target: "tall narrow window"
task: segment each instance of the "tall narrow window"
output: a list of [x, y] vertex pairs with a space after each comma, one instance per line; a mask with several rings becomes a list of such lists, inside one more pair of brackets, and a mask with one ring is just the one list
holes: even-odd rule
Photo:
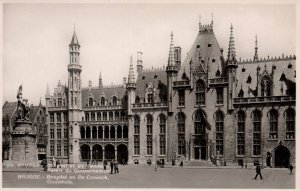
[[217, 99], [216, 100], [217, 104], [223, 104], [223, 88], [216, 88]]
[[68, 138], [68, 129], [66, 128], [64, 128], [64, 138]]
[[178, 112], [178, 125], [177, 123], [178, 127], [178, 154], [180, 155], [184, 155], [185, 153], [185, 117], [184, 113], [180, 112], [179, 114]]
[[271, 81], [269, 77], [265, 76], [264, 76], [261, 81], [260, 86], [261, 84], [261, 95], [262, 97], [267, 96], [271, 96]]
[[185, 106], [185, 91], [184, 90], [180, 90], [178, 91], [179, 99], [179, 106]]
[[217, 111], [216, 114], [216, 120], [215, 124], [216, 128], [216, 151], [219, 152], [220, 155], [223, 155], [224, 145], [224, 130], [223, 132], [224, 128], [224, 117], [222, 112], [221, 111]]
[[295, 138], [295, 111], [292, 109], [288, 109], [286, 112], [286, 139], [290, 140], [294, 140]]
[[205, 84], [202, 80], [198, 80], [196, 83], [196, 105], [205, 105]]
[[61, 139], [61, 129], [57, 129], [57, 139]]
[[91, 120], [89, 118], [89, 113], [85, 113], [85, 117], [86, 121], [87, 121]]
[[99, 112], [97, 112], [97, 121], [101, 121], [101, 113]]
[[153, 97], [153, 93], [148, 93], [147, 95], [147, 99], [148, 103], [153, 103], [154, 102]]
[[59, 95], [58, 100], [58, 107], [62, 107], [62, 98], [60, 97], [61, 95], [59, 93], [58, 97]]
[[103, 112], [103, 121], [107, 121], [107, 113], [105, 112]]
[[59, 140], [57, 143], [57, 156], [61, 156], [61, 142]]
[[134, 155], [140, 155], [140, 120], [139, 116], [135, 116], [134, 119]]
[[54, 141], [50, 141], [50, 156], [54, 156], [55, 154], [54, 145]]
[[64, 122], [67, 122], [68, 118], [67, 120], [67, 113], [63, 113], [64, 118]]
[[147, 125], [146, 123], [147, 129], [146, 139], [147, 141], [147, 155], [152, 155], [152, 149], [153, 133], [152, 135], [153, 129], [153, 122], [152, 117], [153, 116], [149, 115], [146, 117]]
[[54, 113], [50, 113], [50, 122], [53, 123], [54, 123]]
[[93, 106], [93, 102], [94, 102], [92, 98], [89, 98], [89, 106], [92, 107]]
[[91, 114], [91, 121], [95, 121], [95, 113], [93, 111]]
[[50, 129], [50, 139], [54, 139], [54, 129]]
[[113, 112], [109, 112], [109, 120], [112, 121], [113, 119]]
[[101, 102], [100, 100], [101, 106], [105, 106], [105, 98], [103, 97], [101, 97]]
[[237, 126], [238, 124], [237, 135], [237, 154], [240, 155], [244, 155], [245, 153], [245, 115], [244, 111], [239, 111], [238, 114], [238, 119]]
[[68, 142], [66, 141], [64, 141], [64, 155], [65, 157], [68, 156]]
[[270, 115], [269, 118], [270, 129], [269, 134], [269, 139], [274, 139], [276, 140], [278, 136], [278, 115], [276, 110], [272, 109], [269, 114]]
[[112, 104], [114, 106], [118, 105], [117, 104], [117, 98], [114, 96], [113, 95]]
[[253, 155], [260, 155], [261, 153], [261, 115], [259, 111], [257, 110], [256, 109], [253, 113]]
[[56, 116], [57, 114], [57, 122], [60, 123], [61, 121], [61, 113], [57, 113]]
[[160, 149], [160, 155], [165, 155], [166, 153], [166, 119], [164, 115], [162, 113], [159, 117], [160, 123], [160, 133], [159, 137]]

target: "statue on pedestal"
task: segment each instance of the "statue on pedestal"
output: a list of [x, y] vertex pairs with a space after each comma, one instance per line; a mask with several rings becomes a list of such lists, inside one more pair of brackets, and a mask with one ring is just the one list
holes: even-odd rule
[[20, 85], [18, 90], [17, 97], [18, 101], [17, 112], [17, 120], [25, 121], [29, 121], [29, 115], [30, 107], [28, 103], [28, 99], [22, 99], [22, 85]]

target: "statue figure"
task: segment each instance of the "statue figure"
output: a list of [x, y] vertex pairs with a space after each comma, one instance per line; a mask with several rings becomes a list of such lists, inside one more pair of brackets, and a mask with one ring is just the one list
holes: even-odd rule
[[17, 112], [17, 120], [22, 120], [29, 121], [29, 112], [30, 108], [28, 103], [28, 99], [22, 99], [22, 85], [20, 85], [18, 90], [17, 97], [18, 101]]

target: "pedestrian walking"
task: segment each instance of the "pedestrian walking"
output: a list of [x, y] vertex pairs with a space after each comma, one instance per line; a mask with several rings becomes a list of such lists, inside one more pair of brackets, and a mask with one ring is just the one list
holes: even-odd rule
[[56, 168], [61, 168], [60, 162], [59, 159], [56, 161]]
[[114, 166], [115, 170], [115, 174], [118, 173], [119, 173], [118, 167], [118, 163], [115, 159]]
[[294, 168], [292, 164], [291, 163], [289, 167], [290, 171], [290, 175], [293, 175], [293, 168]]
[[105, 159], [103, 163], [104, 169], [105, 170], [106, 170], [107, 162]]
[[47, 171], [48, 167], [46, 158], [45, 160], [44, 158], [41, 163], [41, 164], [43, 167], [44, 171]]
[[259, 163], [258, 163], [256, 167], [256, 175], [254, 179], [257, 179], [257, 176], [260, 175], [260, 178], [263, 179], [261, 173], [261, 167]]
[[110, 165], [111, 170], [111, 174], [113, 174], [113, 166], [114, 168], [113, 160], [111, 160]]
[[56, 165], [56, 161], [54, 157], [51, 159], [52, 164], [52, 168], [53, 168], [57, 167], [54, 165]]
[[155, 163], [155, 171], [157, 171], [158, 165], [158, 161], [159, 163], [158, 159]]

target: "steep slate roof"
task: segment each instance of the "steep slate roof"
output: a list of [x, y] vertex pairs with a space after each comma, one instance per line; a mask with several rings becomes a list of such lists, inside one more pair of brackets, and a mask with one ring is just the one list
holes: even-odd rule
[[[145, 98], [146, 89], [147, 85], [151, 82], [152, 85], [157, 89], [159, 85], [159, 82], [164, 83], [162, 84], [167, 85], [167, 75], [165, 70], [145, 70], [138, 74], [136, 85], [136, 96], [139, 96], [139, 98]], [[155, 77], [156, 75], [156, 79]]]
[[17, 102], [5, 102], [2, 109], [2, 116], [4, 117], [8, 117], [6, 116], [11, 117], [13, 115], [16, 110], [17, 106]]
[[[280, 81], [281, 75], [284, 73], [287, 79], [292, 80], [290, 81], [296, 82], [295, 75], [296, 65], [296, 60], [291, 58], [292, 59], [278, 59], [253, 62], [253, 61], [249, 62], [245, 62], [239, 63], [239, 65], [237, 69], [237, 76], [236, 74], [237, 81], [236, 98], [240, 91], [242, 85], [244, 93], [244, 97], [249, 97], [248, 88], [255, 90], [257, 85], [257, 68], [259, 65], [260, 69], [259, 75], [260, 74], [262, 74], [265, 69], [265, 65], [268, 73], [269, 74], [271, 74], [273, 65], [277, 68], [274, 70], [273, 79], [274, 84], [273, 89], [273, 96], [277, 96], [286, 95], [286, 92], [287, 88], [285, 83]], [[249, 74], [251, 78], [251, 84], [247, 83], [247, 81]], [[283, 86], [283, 95], [281, 92], [281, 83]], [[290, 63], [292, 66], [291, 68], [287, 68]], [[250, 93], [250, 97], [254, 97], [252, 93]], [[244, 72], [242, 71], [243, 69], [244, 67]]]
[[29, 116], [29, 121], [33, 122], [37, 113], [39, 110], [39, 106], [33, 106], [32, 108], [31, 106], [29, 113], [30, 111]]
[[[203, 65], [206, 71], [206, 66], [208, 61], [208, 63], [210, 68], [209, 78], [216, 78], [215, 74], [218, 69], [222, 72], [222, 67], [221, 56], [222, 56], [219, 45], [215, 36], [213, 32], [199, 32], [195, 40], [184, 61], [179, 72], [178, 71], [178, 75], [179, 81], [184, 71], [191, 80], [190, 73], [190, 63], [192, 59], [192, 62], [191, 67], [193, 72], [196, 70], [201, 70], [202, 68], [199, 61], [199, 51], [197, 47], [199, 44], [200, 46], [200, 55], [204, 61]], [[212, 62], [213, 58], [215, 58], [215, 62]], [[207, 46], [211, 43], [211, 47]]]
[[82, 106], [85, 107], [88, 105], [88, 100], [91, 94], [96, 103], [96, 105], [100, 104], [100, 99], [102, 95], [103, 92], [106, 100], [107, 99], [108, 101], [108, 105], [112, 100], [112, 96], [117, 95], [117, 99], [119, 99], [121, 100], [125, 94], [126, 90], [123, 86], [119, 85], [121, 86], [102, 87], [92, 87], [90, 91], [89, 88], [82, 88]]

